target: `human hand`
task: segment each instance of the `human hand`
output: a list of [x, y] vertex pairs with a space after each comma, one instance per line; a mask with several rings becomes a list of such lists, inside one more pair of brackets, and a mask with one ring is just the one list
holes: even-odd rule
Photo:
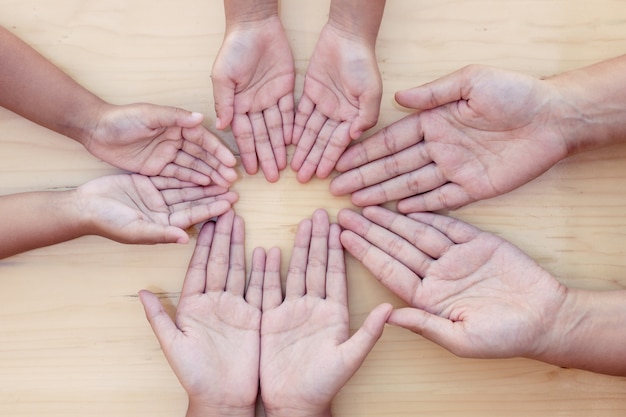
[[175, 322], [168, 316], [156, 295], [144, 290], [138, 293], [151, 326], [171, 367], [189, 396], [188, 417], [213, 415], [254, 416], [258, 389], [259, 339], [263, 277], [265, 254], [264, 250], [254, 250], [250, 280], [246, 291], [244, 244], [244, 227], [242, 219], [229, 211], [213, 222], [206, 223], [200, 232], [194, 253], [190, 261], [177, 308]]
[[311, 218], [301, 222], [297, 231], [287, 279], [284, 300], [281, 292], [280, 269], [280, 251], [275, 248], [268, 252], [265, 274], [261, 334], [261, 362], [260, 366], [261, 394], [267, 416], [318, 416], [330, 414], [330, 405], [334, 396], [356, 371], [381, 335], [386, 320], [392, 307], [386, 303], [373, 310], [357, 332], [349, 339], [349, 318], [344, 256], [339, 240], [340, 228], [335, 224], [330, 225], [326, 211], [317, 210]]
[[295, 72], [292, 54], [283, 28], [278, 16], [272, 16], [263, 20], [236, 25], [228, 30], [221, 48], [214, 64], [212, 75], [218, 129], [223, 129], [230, 125], [238, 147], [243, 165], [247, 173], [256, 174], [259, 164], [268, 182], [276, 182], [279, 178], [279, 172], [287, 166], [286, 145], [291, 143], [294, 118], [294, 92]]
[[376, 124], [378, 119], [382, 94], [382, 82], [375, 55], [374, 46], [357, 38], [347, 36], [332, 25], [327, 23], [321, 33], [306, 74], [303, 93], [297, 108], [292, 142], [297, 146], [291, 161], [291, 168], [298, 172], [297, 179], [301, 182], [307, 182], [315, 175], [325, 179], [333, 170], [337, 161], [352, 140], [359, 138], [362, 133]]
[[411, 306], [393, 311], [387, 322], [411, 330], [444, 347], [459, 356], [480, 358], [539, 357], [557, 336], [558, 330], [554, 324], [569, 290], [515, 246], [496, 236], [479, 230], [458, 220], [431, 213], [416, 213], [405, 216], [377, 206], [363, 208], [363, 216], [345, 208], [338, 215], [339, 224], [346, 229], [341, 236], [342, 245], [370, 270], [379, 281]]
[[147, 177], [137, 174], [105, 176], [83, 184], [76, 189], [78, 211], [83, 217], [82, 221], [90, 234], [98, 235], [124, 243], [187, 243], [189, 238], [184, 229], [227, 212], [239, 197], [236, 193], [219, 186], [200, 187], [171, 178], [155, 177]]
[[236, 159], [227, 147], [214, 135], [201, 125], [204, 116], [198, 113], [193, 113], [177, 108], [145, 104], [134, 104], [121, 106], [102, 104], [96, 127], [88, 138], [83, 141], [84, 146], [95, 156], [119, 168], [149, 176], [171, 177], [201, 185], [214, 184], [228, 188], [237, 178], [235, 170]]
[[558, 122], [553, 119], [553, 102], [556, 92], [550, 84], [521, 74], [480, 66], [469, 66], [428, 84], [396, 94], [397, 103], [420, 111], [393, 124], [346, 151], [337, 163], [337, 171], [345, 172], [331, 182], [331, 192], [336, 195], [352, 194], [353, 203], [360, 206], [375, 205], [388, 201], [399, 200], [397, 207], [400, 212], [432, 211], [447, 208], [458, 208], [471, 202], [496, 196], [515, 189], [540, 175], [569, 153]]

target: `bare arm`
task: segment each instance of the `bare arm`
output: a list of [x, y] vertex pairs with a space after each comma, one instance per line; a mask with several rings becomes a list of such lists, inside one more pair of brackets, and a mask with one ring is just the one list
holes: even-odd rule
[[98, 112], [105, 102], [81, 86], [51, 62], [5, 28], [0, 27], [0, 105], [36, 123], [83, 143], [98, 122]]

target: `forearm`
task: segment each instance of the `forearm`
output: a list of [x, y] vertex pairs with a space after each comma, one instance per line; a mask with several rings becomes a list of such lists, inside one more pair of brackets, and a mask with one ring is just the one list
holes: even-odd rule
[[330, 24], [348, 35], [363, 39], [374, 47], [383, 15], [385, 4], [385, 0], [332, 0], [330, 8], [329, 19]]
[[2, 238], [0, 242], [0, 259], [33, 249], [67, 241], [86, 234], [86, 229], [81, 223], [79, 214], [80, 210], [75, 204], [74, 191], [60, 191], [58, 192], [33, 192], [10, 195], [0, 197], [0, 234]]
[[587, 370], [599, 373], [626, 376], [626, 350], [623, 345], [626, 338], [626, 291], [589, 291], [569, 289], [566, 300], [556, 316], [552, 327], [546, 338], [548, 342], [542, 348], [536, 358], [540, 360], [560, 366]]
[[261, 21], [278, 15], [278, 0], [224, 0], [225, 15], [226, 21], [226, 28], [227, 30], [234, 25]]
[[553, 109], [554, 115], [566, 141], [570, 155], [626, 140], [626, 55], [583, 68], [558, 75], [546, 81], [555, 86], [559, 93]]
[[0, 105], [36, 123], [83, 143], [97, 123], [99, 108], [105, 102], [78, 84], [70, 77], [31, 47], [4, 28], [0, 26]]

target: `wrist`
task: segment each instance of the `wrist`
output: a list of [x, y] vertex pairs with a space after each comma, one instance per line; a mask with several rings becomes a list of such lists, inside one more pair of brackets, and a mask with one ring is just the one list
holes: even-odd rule
[[605, 62], [588, 67], [563, 73], [546, 80], [557, 90], [557, 97], [554, 101], [554, 109], [559, 128], [562, 132], [570, 155], [623, 141], [626, 133], [626, 84], [623, 80], [623, 72], [626, 68], [626, 60], [620, 59]]
[[279, 408], [281, 407], [274, 408], [270, 408], [266, 406], [265, 409], [265, 416], [268, 417], [332, 417], [330, 406], [321, 410], [311, 410], [292, 408]]
[[278, 0], [225, 0], [224, 3], [225, 8], [226, 26], [227, 30], [239, 24], [253, 24], [257, 22], [261, 22], [268, 19], [278, 17]]
[[349, 39], [363, 41], [373, 48], [375, 45], [385, 6], [385, 0], [331, 0], [328, 24], [334, 28], [344, 36]]
[[237, 407], [227, 406], [217, 406], [203, 403], [203, 402], [190, 398], [189, 400], [186, 417], [255, 417], [255, 404], [248, 406]]

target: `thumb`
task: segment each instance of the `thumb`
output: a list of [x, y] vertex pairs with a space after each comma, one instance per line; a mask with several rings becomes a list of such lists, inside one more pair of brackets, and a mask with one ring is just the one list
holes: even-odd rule
[[393, 309], [392, 305], [385, 303], [374, 308], [366, 318], [363, 324], [354, 334], [349, 340], [345, 342], [341, 347], [350, 353], [345, 356], [353, 360], [351, 366], [354, 372], [360, 366], [376, 343], [382, 335], [384, 328], [386, 322]]
[[397, 92], [395, 96], [397, 103], [405, 107], [420, 110], [428, 110], [449, 103], [462, 100], [464, 96], [463, 91], [471, 85], [464, 69], [461, 69], [436, 80], [417, 87]]
[[132, 234], [127, 236], [128, 240], [122, 239], [117, 240], [125, 243], [144, 244], [175, 243], [185, 244], [189, 242], [189, 237], [185, 231], [175, 226], [166, 226], [154, 223], [146, 222], [142, 222], [127, 232]]
[[391, 325], [402, 327], [422, 336], [427, 339], [447, 349], [453, 353], [459, 352], [462, 345], [455, 330], [454, 323], [449, 320], [416, 308], [403, 308], [392, 311], [387, 321]]
[[213, 88], [215, 105], [216, 119], [216, 127], [220, 130], [224, 129], [230, 125], [233, 118], [234, 110], [235, 84], [229, 80], [221, 80], [215, 77], [213, 78]]
[[139, 293], [139, 298], [143, 306], [146, 317], [161, 346], [163, 346], [165, 341], [172, 340], [179, 331], [165, 310], [157, 296], [151, 292], [146, 290], [141, 290]]
[[201, 124], [204, 118], [203, 113], [193, 112], [178, 108], [169, 106], [151, 106], [150, 111], [152, 120], [157, 126], [162, 127], [177, 126], [187, 128], [192, 128]]
[[365, 131], [375, 126], [378, 121], [380, 110], [381, 95], [375, 95], [369, 98], [364, 95], [362, 98], [362, 103], [357, 116], [351, 124], [350, 129], [350, 138], [354, 140], [358, 139]]

